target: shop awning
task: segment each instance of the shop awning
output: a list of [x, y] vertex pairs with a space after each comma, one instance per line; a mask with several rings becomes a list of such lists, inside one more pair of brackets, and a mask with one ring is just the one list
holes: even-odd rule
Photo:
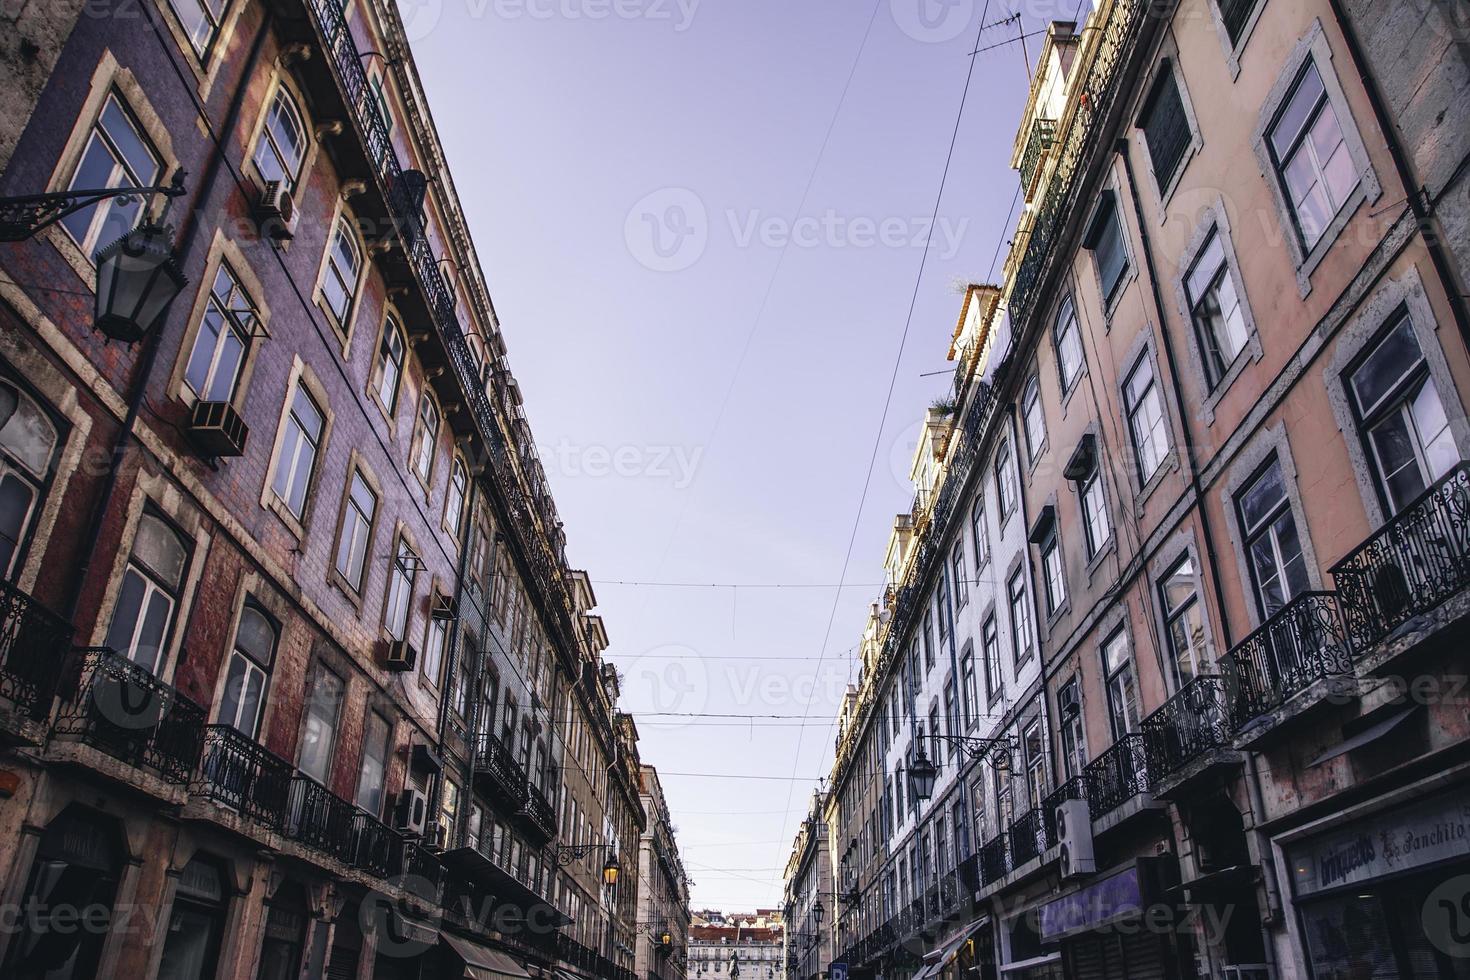
[[1410, 717], [1418, 709], [1416, 704], [1393, 714], [1339, 743], [1335, 746], [1307, 763], [1307, 768], [1315, 767], [1347, 753], [1362, 747], [1384, 736]]
[[521, 965], [507, 954], [490, 948], [465, 938], [446, 933], [441, 937], [461, 959], [466, 967], [463, 976], [467, 980], [530, 980], [529, 975]]

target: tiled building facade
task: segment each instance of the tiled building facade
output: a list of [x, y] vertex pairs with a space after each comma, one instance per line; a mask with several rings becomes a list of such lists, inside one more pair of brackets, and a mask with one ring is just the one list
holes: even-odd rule
[[[62, 3], [7, 14], [0, 195], [10, 198], [122, 187], [175, 187], [165, 219], [182, 288], [130, 344], [94, 312], [102, 248], [165, 210], [164, 192], [5, 209], [12, 240], [0, 251], [0, 658], [1, 804], [0, 901], [33, 912], [0, 936], [0, 974], [18, 977], [385, 977], [431, 975], [633, 977], [642, 809], [636, 729], [616, 708], [618, 692], [588, 576], [567, 567], [560, 525], [505, 356], [504, 342], [393, 4], [151, 1], [102, 9]], [[95, 917], [87, 928], [67, 930], [65, 916], [80, 907]]]
[[1464, 614], [1470, 601], [1470, 451], [1465, 264], [1466, 165], [1464, 11], [1452, 4], [1191, 0], [1162, 4], [1104, 1], [1080, 24], [1054, 24], [1045, 41], [1014, 147], [1025, 205], [1000, 285], [969, 288], [949, 352], [958, 364], [952, 403], [931, 409], [914, 464], [915, 505], [897, 521], [886, 564], [892, 585], [868, 623], [861, 682], [843, 711], [827, 814], [838, 909], [835, 959], [859, 977], [1463, 977], [1463, 914], [1470, 850]]
[[674, 826], [656, 768], [645, 764], [640, 771], [642, 805], [647, 818], [639, 848], [638, 937], [635, 970], [640, 980], [684, 980], [688, 972], [688, 932], [691, 920], [688, 897], [688, 878], [680, 858]]

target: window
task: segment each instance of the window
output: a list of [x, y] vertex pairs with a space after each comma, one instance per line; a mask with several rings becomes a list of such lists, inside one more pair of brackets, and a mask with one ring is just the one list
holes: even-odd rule
[[[393, 118], [391, 111], [383, 73], [379, 71], [372, 75], [369, 82], [371, 93], [371, 104], [383, 128], [385, 137], [390, 137], [394, 127]], [[391, 150], [391, 138], [385, 138], [381, 145], [377, 147], [377, 161], [381, 164]], [[465, 322], [462, 316], [460, 322]]]
[[[952, 736], [960, 734], [961, 724], [958, 713], [957, 695], [955, 682], [952, 677], [946, 681], [943, 692], [945, 719], [945, 734]], [[958, 741], [950, 740], [949, 744], [951, 759], [957, 755], [959, 745]]]
[[362, 755], [355, 799], [357, 806], [375, 816], [379, 816], [382, 810], [384, 794], [384, 782], [391, 735], [391, 724], [377, 711], [369, 711], [364, 730]]
[[380, 401], [391, 417], [395, 413], [402, 379], [405, 356], [405, 341], [401, 325], [390, 315], [385, 321], [380, 345], [377, 392]]
[[395, 556], [390, 568], [388, 590], [384, 613], [384, 628], [394, 640], [401, 640], [405, 638], [414, 586], [419, 560], [406, 539], [400, 535]]
[[426, 389], [421, 398], [418, 425], [418, 440], [415, 450], [413, 464], [414, 473], [423, 484], [428, 485], [431, 480], [440, 422], [439, 411], [430, 393]]
[[1159, 584], [1161, 602], [1165, 617], [1166, 635], [1174, 670], [1174, 678], [1177, 688], [1181, 688], [1194, 678], [1205, 666], [1205, 639], [1203, 619], [1195, 584], [1196, 579], [1195, 564], [1192, 557], [1186, 556], [1174, 565]]
[[423, 675], [436, 687], [441, 684], [441, 677], [443, 657], [447, 643], [447, 628], [445, 620], [437, 617], [430, 617], [427, 628], [422, 665]]
[[1190, 269], [1185, 280], [1186, 291], [1207, 377], [1211, 386], [1219, 384], [1246, 345], [1248, 336], [1243, 310], [1225, 255], [1221, 233], [1215, 228]]
[[1063, 392], [1070, 391], [1080, 375], [1084, 361], [1084, 356], [1074, 306], [1069, 297], [1063, 301], [1052, 330], [1058, 365], [1059, 377]]
[[1105, 191], [1083, 240], [1084, 247], [1092, 251], [1105, 307], [1111, 305], [1129, 268], [1129, 261], [1117, 207], [1116, 195], [1111, 191]]
[[468, 484], [467, 474], [463, 461], [456, 457], [453, 462], [446, 498], [445, 511], [445, 524], [453, 536], [457, 538], [462, 528], [464, 507]]
[[22, 551], [27, 541], [34, 517], [39, 512], [44, 484], [53, 467], [58, 443], [58, 432], [51, 420], [35, 401], [11, 384], [0, 380], [0, 402], [14, 406], [9, 418], [0, 427], [0, 580], [11, 580], [17, 573]]
[[1017, 500], [1017, 490], [1014, 472], [1012, 468], [1009, 443], [1003, 443], [997, 453], [995, 465], [995, 476], [1001, 523], [1003, 524], [1015, 509]]
[[455, 841], [454, 834], [457, 823], [460, 795], [460, 789], [458, 785], [446, 779], [443, 783], [443, 791], [440, 811], [437, 817], [440, 840], [451, 844]]
[[185, 382], [198, 399], [210, 402], [228, 402], [233, 400], [245, 354], [250, 344], [256, 316], [254, 304], [227, 263], [221, 262], [211, 287], [184, 376]]
[[1030, 723], [1023, 732], [1022, 744], [1026, 768], [1026, 785], [1029, 806], [1033, 808], [1038, 807], [1045, 792], [1045, 754], [1039, 719]]
[[1169, 439], [1151, 361], [1146, 355], [1135, 367], [1125, 383], [1124, 394], [1130, 432], [1141, 482], [1146, 485], [1162, 464], [1168, 452]]
[[195, 53], [201, 60], [207, 58], [218, 34], [223, 16], [227, 8], [226, 0], [169, 0], [170, 5], [187, 35]]
[[1269, 133], [1271, 155], [1288, 200], [1300, 239], [1310, 252], [1359, 183], [1359, 175], [1346, 142], [1336, 111], [1330, 102], [1316, 63], [1309, 60], [1301, 72], [1285, 105], [1272, 124]]
[[1192, 142], [1192, 135], [1172, 62], [1166, 59], [1160, 63], [1157, 80], [1146, 104], [1140, 123], [1152, 163], [1155, 177], [1161, 194], [1167, 193]]
[[342, 679], [319, 664], [310, 677], [306, 691], [307, 700], [298, 768], [319, 783], [325, 784], [329, 777], [335, 738], [344, 689]]
[[285, 423], [273, 486], [274, 493], [298, 520], [304, 519], [306, 498], [324, 429], [324, 414], [303, 385], [298, 383], [291, 400]]
[[1054, 531], [1041, 544], [1041, 555], [1048, 615], [1054, 615], [1067, 600], [1067, 591], [1062, 552], [1060, 548], [1058, 535]]
[[150, 672], [157, 673], [163, 668], [163, 655], [180, 597], [189, 551], [184, 539], [154, 514], [145, 511], [140, 517], [131, 552], [123, 576], [104, 644]]
[[1121, 629], [1106, 641], [1103, 648], [1104, 670], [1111, 730], [1115, 741], [1127, 734], [1138, 730], [1139, 714], [1135, 681], [1128, 637], [1125, 631]]
[[963, 532], [961, 531], [952, 548], [951, 555], [951, 565], [956, 604], [956, 608], [963, 608], [968, 600], [968, 582], [966, 576]]
[[1371, 457], [1381, 493], [1391, 513], [1398, 513], [1458, 462], [1459, 455], [1441, 402], [1407, 313], [1399, 312], [1389, 328], [1350, 373], [1348, 388], [1362, 438]]
[[968, 727], [974, 724], [977, 719], [979, 702], [973, 650], [968, 645], [961, 661], [962, 685], [962, 703], [965, 726]]
[[[70, 191], [124, 187], [144, 187], [157, 185], [162, 173], [161, 157], [116, 93], [109, 93], [91, 131], [69, 186]], [[88, 256], [137, 226], [143, 214], [143, 201], [137, 197], [112, 197], [78, 210], [62, 219], [60, 223]]]
[[1237, 506], [1259, 610], [1263, 618], [1268, 618], [1309, 586], [1308, 575], [1300, 539], [1288, 497], [1279, 459], [1274, 458], [1237, 498]]
[[378, 499], [360, 472], [354, 469], [343, 515], [334, 567], [354, 591], [360, 591], [366, 555], [369, 549]]
[[218, 955], [224, 926], [227, 901], [223, 874], [214, 862], [202, 856], [196, 856], [189, 861], [179, 875], [157, 973], [157, 980], [198, 980], [216, 975]]
[[1011, 618], [1013, 647], [1015, 662], [1018, 667], [1030, 657], [1031, 651], [1029, 610], [1023, 571], [1019, 570], [1010, 577], [1007, 594], [1008, 594]]
[[241, 611], [215, 723], [232, 726], [248, 738], [256, 739], [259, 734], [268, 684], [278, 637], [277, 627], [266, 614], [252, 603], [246, 602]]
[[1232, 45], [1238, 44], [1251, 16], [1261, 0], [1217, 0], [1221, 18]]
[[992, 613], [984, 622], [982, 634], [983, 640], [983, 662], [985, 677], [987, 704], [993, 704], [1001, 691], [1000, 654], [998, 638], [998, 626], [996, 618]]
[[1100, 467], [1094, 466], [1090, 475], [1083, 480], [1080, 496], [1089, 558], [1095, 557], [1106, 545], [1111, 537], [1111, 526], [1102, 484]]
[[1013, 822], [1013, 809], [1011, 779], [1009, 771], [998, 768], [992, 769], [995, 788], [996, 810], [996, 819], [998, 832], [1004, 832]]
[[[922, 641], [924, 656], [924, 666], [926, 670], [933, 669], [935, 662], [935, 651], [933, 631], [933, 612], [926, 609], [922, 626]], [[915, 661], [912, 692], [917, 695], [920, 682], [921, 674]], [[943, 603], [947, 597], [940, 592], [939, 601], [941, 631], [944, 622], [943, 609]], [[941, 573], [941, 582], [943, 577]]]
[[975, 553], [975, 568], [979, 570], [985, 566], [989, 559], [989, 541], [985, 518], [985, 510], [982, 496], [978, 496], [981, 491], [977, 491], [977, 499], [972, 507], [971, 514], [972, 533]]
[[1040, 397], [1039, 377], [1033, 375], [1026, 384], [1022, 396], [1022, 407], [1028, 455], [1028, 460], [1034, 461], [1046, 442], [1046, 430], [1044, 412]]
[[306, 131], [301, 114], [285, 85], [278, 85], [262, 128], [253, 157], [257, 170], [265, 182], [278, 182], [286, 189], [294, 192], [300, 177], [306, 149]]
[[327, 261], [322, 280], [321, 294], [338, 329], [346, 333], [348, 320], [358, 285], [361, 268], [361, 249], [345, 215], [339, 215], [334, 231], [328, 246]]
[[892, 728], [892, 734], [895, 738], [900, 734], [902, 713], [901, 702], [902, 697], [899, 686], [895, 684], [890, 693], [891, 704], [890, 713]]
[[1082, 775], [1088, 760], [1080, 704], [1080, 686], [1077, 678], [1073, 677], [1059, 689], [1058, 699], [1060, 720], [1059, 727], [1060, 731], [1062, 763], [1066, 778], [1071, 779]]

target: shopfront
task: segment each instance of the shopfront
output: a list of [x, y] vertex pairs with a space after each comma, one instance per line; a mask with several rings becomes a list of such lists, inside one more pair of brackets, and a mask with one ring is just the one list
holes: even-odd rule
[[1463, 787], [1365, 817], [1286, 845], [1303, 958], [1315, 980], [1466, 980], [1470, 977], [1470, 789]]
[[1167, 896], [1178, 879], [1178, 863], [1172, 857], [1138, 858], [1039, 908], [1038, 933], [1044, 952], [1069, 980], [1162, 980], [1179, 977], [1190, 968], [1186, 958], [1179, 956], [1176, 928], [1179, 921], [1178, 907]]

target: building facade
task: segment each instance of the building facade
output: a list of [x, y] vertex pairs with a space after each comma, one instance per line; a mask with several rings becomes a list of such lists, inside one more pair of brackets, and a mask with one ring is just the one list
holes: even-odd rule
[[640, 980], [684, 980], [688, 972], [689, 931], [691, 920], [688, 898], [688, 878], [683, 867], [673, 824], [656, 769], [645, 764], [640, 770], [642, 805], [647, 818], [639, 849], [638, 930], [637, 956], [635, 971]]
[[691, 923], [688, 935], [688, 977], [701, 977], [705, 980], [771, 980], [781, 977], [785, 953], [782, 926], [770, 918], [762, 926], [742, 917], [719, 915], [720, 924]]
[[808, 812], [797, 832], [792, 852], [786, 865], [782, 914], [784, 923], [786, 980], [815, 980], [826, 976], [832, 959], [833, 943], [829, 916], [834, 915], [835, 897], [832, 887], [833, 880], [828, 825], [826, 821], [827, 799], [823, 792], [815, 792], [812, 797]]
[[1465, 262], [1464, 9], [1448, 4], [1193, 0], [1151, 5], [1103, 0], [1082, 23], [1051, 26], [1013, 149], [1025, 206], [999, 286], [971, 286], [949, 352], [958, 362], [953, 398], [931, 410], [914, 465], [916, 502], [896, 523], [887, 561], [892, 585], [867, 626], [860, 683], [843, 711], [828, 810], [836, 890], [845, 893], [836, 958], [861, 976], [1308, 978], [1342, 976], [1458, 977], [1464, 968], [1462, 903], [1470, 859], [1464, 698], [1470, 490]]
[[[62, 4], [7, 15], [0, 159], [5, 229], [0, 265], [0, 747], [3, 904], [31, 911], [0, 935], [0, 974], [17, 977], [404, 977], [441, 973], [633, 978], [643, 813], [636, 728], [617, 709], [617, 675], [601, 661], [607, 640], [587, 575], [567, 567], [564, 536], [506, 358], [500, 330], [394, 5], [379, 2], [261, 4], [147, 0], [126, 10]], [[133, 289], [160, 296], [160, 308], [128, 305]], [[64, 928], [77, 908], [93, 916], [87, 929]]]

